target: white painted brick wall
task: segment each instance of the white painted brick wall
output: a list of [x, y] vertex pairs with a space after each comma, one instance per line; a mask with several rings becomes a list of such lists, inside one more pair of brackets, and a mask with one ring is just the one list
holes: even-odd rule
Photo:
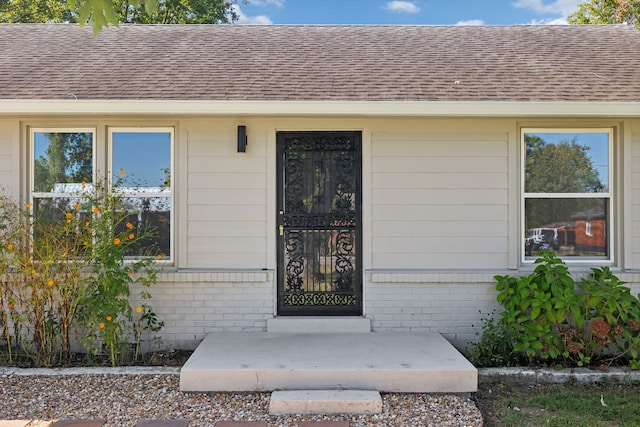
[[[157, 283], [149, 289], [153, 297], [148, 302], [153, 308], [159, 319], [166, 324], [157, 335], [161, 340], [161, 345], [166, 348], [193, 349], [209, 332], [247, 332], [266, 331], [266, 321], [274, 316], [274, 306], [275, 296], [272, 271], [246, 272], [232, 272], [174, 272], [161, 274]], [[141, 302], [134, 297], [131, 304], [137, 305]]]
[[[365, 277], [365, 316], [371, 320], [373, 331], [433, 332], [441, 334], [459, 348], [463, 348], [478, 340], [482, 328], [483, 320], [495, 312], [497, 316], [501, 309], [496, 299], [494, 274], [505, 274], [504, 272], [488, 273], [460, 273], [386, 272], [382, 273], [366, 272]], [[153, 297], [149, 302], [165, 325], [159, 334], [163, 347], [193, 349], [209, 332], [261, 332], [267, 330], [267, 319], [274, 318], [275, 290], [273, 271], [254, 272], [178, 272], [161, 274], [159, 282], [150, 288]], [[640, 273], [615, 272], [618, 277], [626, 282], [636, 297], [640, 289]], [[515, 278], [527, 273], [510, 272]], [[133, 297], [133, 304], [140, 303]], [[576, 281], [582, 275], [576, 274]]]
[[[483, 320], [495, 314], [496, 319], [502, 309], [496, 298], [494, 274], [509, 274], [517, 278], [529, 272], [461, 273], [426, 273], [422, 272], [404, 273], [385, 272], [381, 273], [369, 272], [365, 274], [366, 286], [365, 314], [372, 322], [372, 330], [378, 331], [433, 332], [440, 333], [458, 348], [466, 348], [469, 344], [478, 340], [482, 329]], [[617, 272], [613, 273], [630, 288], [633, 295], [637, 297], [640, 290], [640, 273]], [[589, 273], [587, 270], [573, 274], [576, 282]]]
[[396, 274], [388, 273], [367, 273], [365, 311], [366, 317], [371, 319], [373, 331], [435, 332], [441, 334], [459, 348], [465, 347], [471, 342], [477, 341], [482, 325], [482, 319], [487, 317], [495, 310], [499, 313], [500, 307], [496, 300], [495, 282], [492, 274], [438, 273], [410, 273]]

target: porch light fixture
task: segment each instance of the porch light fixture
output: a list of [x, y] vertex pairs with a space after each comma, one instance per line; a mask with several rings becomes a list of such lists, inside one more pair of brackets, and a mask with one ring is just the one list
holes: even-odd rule
[[237, 128], [237, 153], [246, 152], [246, 147], [248, 143], [247, 141], [246, 126], [240, 124]]

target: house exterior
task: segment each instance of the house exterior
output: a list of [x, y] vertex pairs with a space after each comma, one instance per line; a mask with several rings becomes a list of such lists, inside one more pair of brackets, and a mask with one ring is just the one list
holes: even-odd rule
[[[207, 333], [221, 331], [266, 331], [269, 319], [286, 316], [336, 316], [369, 318], [373, 331], [438, 332], [460, 347], [476, 339], [483, 318], [497, 308], [494, 275], [531, 272], [537, 249], [527, 247], [529, 229], [557, 229], [558, 252], [578, 275], [594, 266], [608, 265], [637, 292], [640, 280], [640, 31], [626, 26], [512, 26], [508, 27], [135, 25], [107, 29], [94, 38], [90, 29], [72, 25], [4, 24], [0, 26], [0, 182], [10, 196], [33, 204], [36, 214], [58, 207], [75, 197], [64, 189], [104, 174], [116, 180], [121, 170], [133, 217], [151, 221], [159, 231], [152, 245], [162, 256], [163, 271], [152, 290], [154, 310], [165, 323], [161, 336], [167, 346], [193, 348]], [[52, 180], [55, 153], [66, 152], [61, 174]]]

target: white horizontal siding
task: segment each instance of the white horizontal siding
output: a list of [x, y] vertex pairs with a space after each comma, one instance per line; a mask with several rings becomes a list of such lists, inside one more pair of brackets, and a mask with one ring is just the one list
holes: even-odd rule
[[237, 173], [242, 174], [248, 172], [255, 172], [264, 173], [266, 169], [265, 159], [261, 157], [247, 157], [247, 154], [241, 154], [234, 156], [217, 156], [200, 154], [198, 155], [191, 155], [188, 160], [188, 170], [209, 171], [220, 173]]
[[501, 248], [506, 246], [507, 242], [507, 237], [497, 237], [481, 236], [471, 237], [467, 236], [461, 237], [450, 237], [452, 236], [440, 237], [431, 236], [425, 237], [409, 237], [404, 236], [400, 237], [377, 237], [373, 246], [374, 253], [383, 252], [389, 254], [395, 253], [400, 254], [426, 253], [426, 248], [435, 248], [435, 253], [447, 253], [452, 254], [460, 251], [461, 248], [466, 248], [466, 252], [473, 252], [477, 251], [482, 252], [485, 248]]
[[438, 252], [435, 248], [432, 252], [414, 253], [374, 253], [372, 262], [376, 265], [385, 265], [385, 268], [406, 269], [425, 269], [448, 270], [463, 270], [484, 269], [488, 266], [502, 265], [506, 265], [508, 254], [500, 248], [496, 249], [491, 253], [492, 249], [480, 246], [474, 247], [469, 246], [465, 252], [460, 248], [454, 253], [446, 253]]
[[[258, 252], [252, 252], [244, 251], [241, 253], [235, 253], [224, 251], [216, 253], [212, 251], [205, 253], [190, 252], [188, 261], [191, 268], [224, 268], [235, 269], [248, 267], [237, 267], [240, 265], [242, 266], [249, 265], [253, 268], [260, 268], [256, 266], [262, 266], [266, 265], [264, 250]], [[215, 246], [216, 242], [210, 242], [211, 247]]]
[[476, 205], [491, 204], [506, 205], [508, 201], [508, 189], [475, 189], [471, 192], [464, 188], [458, 189], [413, 189], [413, 198], [407, 199], [406, 195], [402, 192], [398, 192], [396, 188], [377, 188], [372, 191], [372, 200], [374, 205], [382, 205], [386, 204], [395, 205], [399, 203], [406, 204], [424, 204], [424, 200], [431, 200], [433, 204], [438, 203], [449, 205], [471, 204]]
[[226, 221], [190, 221], [189, 237], [235, 237], [247, 238], [264, 235], [265, 230], [265, 221], [252, 221], [232, 222]]
[[[234, 223], [239, 222], [264, 220], [266, 214], [264, 206], [238, 205], [226, 204], [228, 205], [193, 205], [189, 206], [189, 210], [187, 218], [189, 222], [194, 221], [227, 221], [229, 227], [234, 226]], [[222, 199], [220, 202], [223, 203]]]
[[631, 222], [632, 228], [631, 232], [625, 233], [626, 236], [631, 236], [632, 241], [631, 246], [631, 264], [629, 267], [636, 269], [640, 268], [640, 121], [636, 120], [633, 123], [633, 130], [631, 134], [631, 205]]
[[239, 189], [220, 188], [214, 189], [207, 188], [205, 189], [200, 188], [196, 189], [188, 189], [188, 199], [200, 205], [218, 205], [222, 199], [229, 204], [240, 205], [258, 205], [263, 206], [266, 202], [266, 194], [264, 189], [249, 189], [245, 188]]
[[252, 148], [245, 153], [236, 153], [236, 140], [235, 127], [228, 121], [217, 123], [198, 122], [190, 125], [188, 134], [187, 177], [186, 247], [188, 268], [264, 268], [267, 264], [267, 211], [267, 170], [264, 149], [265, 142], [252, 137], [250, 143]]
[[10, 120], [0, 120], [0, 194], [5, 196], [14, 195], [17, 189], [17, 184], [14, 180], [14, 178], [18, 172], [13, 168], [18, 166], [17, 160], [14, 156], [15, 141], [13, 139], [14, 135], [13, 131], [18, 122]]
[[508, 265], [509, 232], [509, 201], [508, 136], [506, 132], [476, 132], [472, 130], [467, 133], [454, 132], [447, 134], [429, 132], [406, 134], [379, 133], [372, 136], [371, 182], [372, 256], [373, 269], [459, 269], [501, 267]]
[[413, 220], [405, 220], [401, 221], [391, 220], [389, 221], [375, 221], [373, 228], [373, 234], [379, 238], [388, 237], [414, 237], [417, 228], [421, 228], [425, 234], [434, 237], [495, 237], [497, 236], [506, 237], [503, 221], [483, 221], [483, 227], [479, 227], [473, 223], [465, 221], [433, 220], [435, 221]]
[[[408, 203], [405, 205], [400, 204], [390, 205], [377, 205], [373, 206], [372, 216], [374, 223], [377, 221], [399, 221], [410, 220], [426, 222], [431, 221], [455, 220], [456, 221], [483, 221], [480, 225], [484, 225], [484, 221], [494, 221], [498, 220], [503, 221], [507, 219], [508, 207], [505, 205], [477, 205], [470, 203], [463, 203], [447, 205], [445, 204], [425, 204], [419, 205], [412, 203]], [[419, 235], [422, 230], [419, 226], [415, 231]], [[424, 204], [432, 201], [425, 200]]]
[[[463, 189], [467, 191], [474, 189], [497, 188], [506, 188], [507, 178], [507, 173], [480, 173], [476, 172], [440, 173], [433, 173], [429, 172], [417, 173], [403, 171], [399, 173], [375, 173], [372, 182], [372, 186], [377, 189], [397, 189]], [[455, 158], [450, 160], [455, 163]]]
[[191, 170], [188, 174], [188, 180], [189, 188], [196, 189], [265, 189], [265, 172], [259, 173], [249, 172], [238, 169], [238, 173], [227, 173], [211, 171], [195, 171]]
[[[394, 173], [400, 170], [407, 172], [411, 172], [422, 173], [426, 170], [432, 173], [455, 173], [484, 172], [493, 173], [496, 171], [504, 169], [505, 158], [501, 156], [489, 157], [485, 154], [482, 162], [477, 162], [477, 156], [470, 156], [467, 152], [466, 156], [461, 157], [457, 157], [455, 162], [451, 161], [451, 157], [434, 156], [430, 157], [391, 157], [391, 155], [384, 155], [384, 157], [375, 157], [372, 162], [373, 169], [380, 173]], [[444, 145], [449, 142], [443, 142]]]
[[[0, 153], [0, 172], [10, 172], [12, 169], [12, 156], [10, 155], [1, 155]], [[1, 141], [0, 139], [0, 146], [1, 146], [8, 143], [5, 141]]]

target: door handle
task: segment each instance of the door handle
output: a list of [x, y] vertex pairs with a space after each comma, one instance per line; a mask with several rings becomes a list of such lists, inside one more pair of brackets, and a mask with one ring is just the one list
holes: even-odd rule
[[280, 218], [279, 218], [278, 222], [282, 222], [281, 223], [278, 228], [279, 230], [279, 235], [282, 236], [284, 235], [284, 225], [282, 224], [284, 212], [283, 210], [280, 210], [279, 213]]

